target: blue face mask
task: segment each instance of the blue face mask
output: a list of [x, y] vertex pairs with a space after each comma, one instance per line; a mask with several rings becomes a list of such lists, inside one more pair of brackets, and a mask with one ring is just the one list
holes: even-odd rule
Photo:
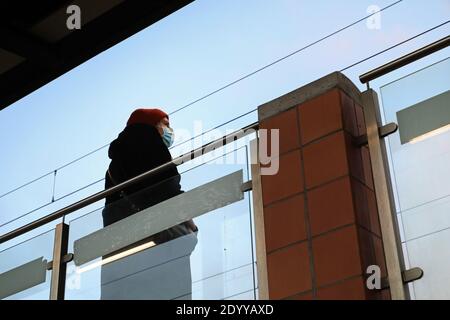
[[172, 130], [167, 127], [164, 127], [163, 129], [163, 133], [162, 137], [163, 141], [167, 147], [168, 148], [173, 145], [174, 139], [174, 134]]

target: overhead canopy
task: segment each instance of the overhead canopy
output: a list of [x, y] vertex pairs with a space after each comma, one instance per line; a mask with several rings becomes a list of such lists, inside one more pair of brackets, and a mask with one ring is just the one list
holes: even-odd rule
[[[19, 0], [1, 0], [0, 5], [0, 110], [11, 104], [96, 55], [154, 23], [193, 1], [194, 0], [77, 0], [73, 1], [61, 0], [41, 0], [37, 1]], [[71, 30], [67, 27], [66, 22], [73, 12], [66, 13], [69, 5], [77, 5], [81, 11], [81, 30]]]

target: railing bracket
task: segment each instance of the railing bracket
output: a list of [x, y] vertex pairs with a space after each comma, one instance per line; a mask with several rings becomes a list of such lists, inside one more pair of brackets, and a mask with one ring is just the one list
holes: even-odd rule
[[252, 180], [251, 180], [244, 182], [241, 187], [241, 191], [244, 192], [251, 191], [252, 189]]
[[[392, 122], [392, 123], [387, 124], [378, 128], [379, 132], [379, 135], [380, 139], [385, 137], [391, 134], [396, 132], [398, 130], [398, 126], [397, 124]], [[358, 147], [362, 147], [368, 144], [368, 139], [366, 134], [364, 134], [354, 139], [354, 145]]]
[[[415, 267], [416, 268], [409, 269], [402, 272], [402, 277], [403, 283], [410, 283], [410, 282], [418, 280], [422, 278], [424, 274], [423, 270], [421, 268]], [[387, 277], [381, 280], [381, 289], [385, 289], [389, 288], [389, 281]]]
[[[69, 253], [65, 255], [62, 260], [63, 263], [68, 263], [72, 261], [74, 257], [75, 256], [71, 253]], [[47, 269], [48, 271], [52, 270], [53, 261], [51, 261], [47, 263]]]

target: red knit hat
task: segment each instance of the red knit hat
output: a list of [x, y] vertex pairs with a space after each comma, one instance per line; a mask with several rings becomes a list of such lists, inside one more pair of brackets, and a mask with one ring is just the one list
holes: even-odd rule
[[164, 118], [167, 117], [168, 119], [168, 114], [167, 114], [163, 111], [159, 109], [145, 109], [141, 108], [134, 111], [133, 111], [129, 118], [127, 122], [127, 126], [130, 125], [137, 123], [148, 124], [154, 126], [160, 121]]

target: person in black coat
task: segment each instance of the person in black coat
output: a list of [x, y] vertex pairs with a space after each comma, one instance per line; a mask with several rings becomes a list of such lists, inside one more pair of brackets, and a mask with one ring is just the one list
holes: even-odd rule
[[[168, 255], [161, 251], [175, 251], [169, 247], [185, 245], [184, 238], [194, 242], [188, 251], [192, 252], [196, 244], [196, 234], [198, 230], [195, 223], [191, 220], [159, 233], [132, 245], [132, 248], [152, 240], [157, 246], [121, 260], [114, 265], [109, 264], [102, 266], [102, 299], [171, 299], [173, 295], [184, 296], [175, 292], [171, 293], [164, 284], [154, 282], [168, 281], [172, 278], [177, 278], [180, 283], [180, 272], [189, 273], [181, 277], [185, 283], [179, 291], [183, 292], [191, 288], [190, 266], [186, 268], [187, 259], [183, 265], [175, 268], [166, 266], [170, 271], [165, 273], [163, 268], [147, 271], [147, 276], [141, 274], [139, 281], [134, 280], [126, 281], [125, 275], [131, 273], [136, 267], [136, 259], [140, 259], [142, 265], [142, 258], [145, 254], [148, 259], [156, 260]], [[170, 127], [169, 118], [166, 113], [158, 109], [137, 109], [131, 115], [125, 128], [110, 145], [108, 155], [111, 161], [105, 176], [105, 189], [109, 188], [159, 166], [172, 160], [171, 154], [168, 149], [173, 142], [173, 131]], [[106, 198], [105, 207], [102, 212], [103, 223], [105, 227], [144, 209], [171, 198], [182, 193], [179, 174], [176, 165], [172, 164], [168, 167], [144, 180]], [[135, 288], [148, 281], [153, 283], [147, 283], [153, 290], [147, 287]], [[190, 292], [185, 292], [184, 298], [190, 298]], [[148, 261], [148, 266], [155, 265], [155, 261]], [[178, 277], [172, 276], [175, 271]], [[126, 247], [121, 252], [131, 248]], [[164, 266], [164, 260], [159, 264]], [[123, 261], [128, 259], [130, 263]], [[121, 278], [115, 282], [115, 278]]]

